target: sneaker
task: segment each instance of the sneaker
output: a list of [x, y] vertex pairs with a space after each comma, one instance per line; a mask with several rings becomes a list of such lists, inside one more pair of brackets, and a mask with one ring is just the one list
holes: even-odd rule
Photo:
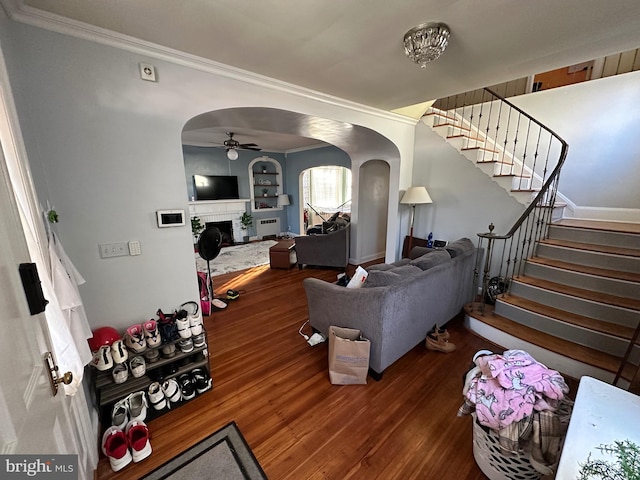
[[111, 369], [113, 366], [113, 359], [111, 353], [111, 349], [109, 345], [103, 345], [96, 351], [93, 357], [92, 361], [92, 365], [100, 371], [105, 371]]
[[126, 332], [125, 337], [125, 344], [132, 352], [137, 353], [141, 353], [146, 350], [147, 346], [143, 330], [141, 325], [137, 324], [129, 327]]
[[171, 343], [173, 344], [167, 344], [162, 347], [161, 351], [164, 358], [172, 358], [176, 353], [176, 348], [175, 344]]
[[206, 370], [201, 368], [197, 368], [192, 371], [191, 374], [195, 382], [197, 392], [200, 394], [212, 388], [212, 380]]
[[142, 376], [146, 373], [146, 364], [144, 358], [141, 356], [134, 356], [130, 361], [130, 369], [133, 377], [138, 378]]
[[144, 353], [144, 357], [147, 363], [155, 363], [160, 357], [160, 353], [159, 349], [149, 349]]
[[192, 338], [194, 347], [196, 348], [200, 348], [205, 346], [206, 342], [206, 337], [204, 332], [197, 335]]
[[[176, 322], [178, 333], [181, 338], [191, 338], [191, 332], [189, 318], [187, 316], [180, 318], [176, 318]], [[186, 311], [181, 311], [184, 312], [186, 315]]]
[[132, 420], [127, 424], [125, 432], [128, 443], [131, 451], [133, 462], [138, 462], [148, 457], [152, 452], [150, 441], [150, 434], [147, 425], [141, 421]]
[[428, 332], [428, 336], [430, 334], [434, 337], [439, 337], [445, 340], [449, 340], [450, 336], [448, 331], [447, 330], [443, 328], [439, 328], [437, 324]]
[[143, 323], [142, 326], [147, 346], [151, 348], [157, 347], [161, 345], [162, 341], [160, 333], [156, 321], [153, 319]]
[[116, 427], [120, 429], [124, 429], [129, 420], [129, 416], [127, 402], [126, 398], [115, 403], [112, 409], [111, 422], [112, 426]]
[[146, 395], [144, 391], [140, 391], [133, 393], [126, 398], [130, 417], [130, 421], [143, 421], [146, 419], [147, 411], [147, 402]]
[[109, 458], [110, 466], [114, 472], [118, 472], [132, 461], [132, 456], [129, 450], [127, 438], [124, 432], [119, 427], [111, 426], [104, 432], [102, 440], [102, 452]]
[[113, 379], [116, 384], [120, 384], [125, 382], [128, 378], [128, 370], [126, 364], [119, 364], [114, 367], [112, 373]]
[[186, 338], [188, 339], [183, 339], [179, 341], [178, 345], [182, 353], [188, 353], [193, 351], [194, 349], [194, 343], [192, 339], [190, 338]]
[[175, 379], [170, 379], [162, 383], [162, 389], [166, 399], [170, 402], [169, 407], [170, 409], [172, 403], [178, 403], [181, 399], [181, 391], [179, 385]]
[[446, 353], [450, 353], [457, 349], [455, 345], [434, 334], [428, 334], [426, 338], [426, 348], [430, 350], [439, 351]]
[[154, 409], [158, 411], [167, 408], [168, 403], [162, 390], [160, 383], [154, 382], [149, 385], [148, 394], [149, 401]]
[[126, 362], [128, 358], [128, 352], [122, 340], [118, 338], [111, 346], [111, 353], [113, 360], [115, 364], [121, 364]]
[[194, 315], [189, 315], [190, 327], [192, 336], [198, 335], [202, 333], [203, 327], [202, 317], [198, 314]]
[[180, 385], [182, 397], [183, 400], [189, 400], [195, 397], [196, 393], [196, 387], [193, 380], [190, 375], [185, 373], [178, 378], [178, 382]]

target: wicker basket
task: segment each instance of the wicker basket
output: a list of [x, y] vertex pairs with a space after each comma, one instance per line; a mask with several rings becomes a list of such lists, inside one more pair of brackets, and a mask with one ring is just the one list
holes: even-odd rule
[[476, 463], [485, 475], [491, 480], [538, 480], [542, 477], [541, 473], [534, 469], [528, 459], [522, 455], [512, 454], [503, 451], [500, 447], [498, 434], [492, 430], [486, 432], [484, 428], [479, 425], [476, 419], [476, 415], [473, 413], [473, 452]]

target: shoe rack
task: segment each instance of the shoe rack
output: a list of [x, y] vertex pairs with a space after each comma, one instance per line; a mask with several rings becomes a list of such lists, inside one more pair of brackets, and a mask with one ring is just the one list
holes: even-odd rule
[[[169, 358], [161, 357], [153, 363], [146, 362], [146, 373], [136, 379], [130, 372], [126, 381], [118, 384], [114, 382], [111, 369], [104, 371], [94, 370], [93, 381], [99, 415], [102, 425], [107, 426], [111, 425], [111, 415], [114, 404], [131, 394], [138, 391], [145, 391], [148, 398], [148, 387], [155, 381], [162, 382], [171, 378], [176, 378], [197, 368], [204, 368], [210, 376], [208, 345], [206, 341], [204, 346], [198, 347], [187, 353], [181, 352], [177, 345], [182, 338], [171, 342], [165, 343], [154, 349], [159, 350], [169, 344], [175, 344], [176, 348], [174, 356]], [[182, 400], [177, 405], [173, 405], [171, 410], [166, 408], [160, 411], [155, 410], [149, 402], [147, 408], [147, 421], [168, 412], [190, 401], [191, 400]], [[133, 356], [139, 355], [144, 357], [144, 352], [136, 354], [129, 351], [128, 363]]]

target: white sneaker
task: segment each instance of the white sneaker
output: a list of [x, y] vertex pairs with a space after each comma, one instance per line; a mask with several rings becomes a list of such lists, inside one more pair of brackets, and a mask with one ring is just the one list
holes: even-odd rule
[[148, 395], [149, 401], [155, 410], [162, 410], [168, 407], [168, 402], [162, 389], [160, 384], [158, 382], [154, 382], [150, 384], [148, 391]]
[[117, 339], [111, 346], [111, 353], [113, 360], [115, 364], [121, 364], [127, 361], [128, 357], [128, 351], [122, 339]]
[[111, 347], [108, 345], [102, 345], [95, 353], [92, 361], [92, 365], [100, 371], [104, 371], [108, 370], [113, 367], [113, 359], [111, 353]]
[[128, 370], [126, 364], [119, 364], [114, 367], [112, 373], [113, 379], [116, 384], [120, 384], [125, 382], [128, 378]]
[[120, 429], [124, 429], [129, 420], [129, 415], [128, 411], [127, 398], [125, 398], [115, 403], [112, 409], [112, 414], [111, 419], [112, 425]]
[[144, 422], [132, 420], [127, 424], [125, 432], [126, 438], [131, 451], [133, 462], [138, 462], [148, 457], [153, 452], [150, 443], [150, 434], [147, 426]]
[[142, 376], [146, 373], [146, 364], [144, 358], [141, 356], [134, 356], [130, 361], [130, 369], [133, 377], [138, 378]]
[[147, 411], [147, 402], [146, 395], [144, 391], [138, 391], [128, 396], [126, 400], [127, 402], [130, 417], [130, 421], [143, 421], [146, 419]]
[[205, 333], [200, 333], [200, 334], [193, 337], [193, 343], [195, 348], [200, 348], [204, 346], [206, 342], [206, 338]]
[[111, 426], [104, 432], [102, 440], [102, 448], [103, 452], [109, 459], [111, 468], [114, 472], [118, 472], [132, 461], [132, 456], [128, 446], [128, 441], [124, 432], [119, 427]]
[[135, 353], [141, 353], [146, 350], [147, 346], [143, 330], [141, 325], [137, 324], [129, 327], [126, 332], [125, 339], [125, 343], [128, 348]]
[[162, 342], [161, 336], [156, 321], [152, 319], [145, 322], [142, 325], [143, 330], [147, 346], [154, 348], [160, 346]]
[[162, 389], [167, 400], [168, 400], [172, 403], [178, 403], [181, 399], [181, 391], [179, 385], [175, 379], [169, 379], [162, 384]]
[[188, 317], [183, 317], [185, 318], [180, 318], [176, 319], [176, 323], [178, 332], [181, 338], [190, 338], [191, 336], [190, 322]]

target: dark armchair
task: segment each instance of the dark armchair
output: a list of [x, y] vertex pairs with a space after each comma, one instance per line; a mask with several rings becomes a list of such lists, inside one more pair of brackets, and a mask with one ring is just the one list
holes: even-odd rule
[[347, 225], [334, 231], [324, 234], [311, 235], [296, 237], [295, 242], [295, 246], [298, 268], [302, 268], [305, 265], [320, 266], [340, 268], [346, 268], [349, 260], [350, 232], [350, 224]]

